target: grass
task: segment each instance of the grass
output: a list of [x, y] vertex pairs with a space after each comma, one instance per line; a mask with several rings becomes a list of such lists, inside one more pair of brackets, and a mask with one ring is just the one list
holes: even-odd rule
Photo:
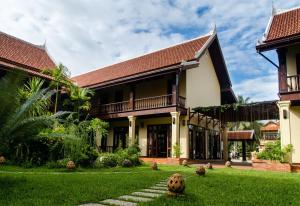
[[190, 168], [179, 166], [159, 166], [160, 171], [151, 171], [148, 166], [144, 166], [133, 168], [91, 169], [80, 169], [73, 174], [63, 169], [58, 169], [52, 170], [45, 168], [26, 169], [12, 166], [0, 167], [0, 205], [76, 205], [89, 202], [97, 202], [109, 198], [113, 198], [146, 188], [167, 177], [174, 172], [178, 172], [184, 175], [186, 179], [186, 190], [184, 196], [175, 198], [165, 197], [160, 198], [148, 203], [140, 204], [146, 206], [153, 205], [198, 205], [196, 206], [206, 205], [300, 205], [300, 174], [291, 174], [271, 172], [252, 171], [233, 169], [215, 169], [207, 171], [206, 177], [199, 177], [194, 174], [195, 168]]

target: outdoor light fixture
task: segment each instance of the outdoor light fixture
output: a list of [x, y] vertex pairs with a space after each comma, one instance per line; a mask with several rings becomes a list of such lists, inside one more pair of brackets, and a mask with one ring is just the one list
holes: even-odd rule
[[283, 118], [286, 119], [288, 118], [288, 113], [286, 109], [284, 109], [283, 112]]
[[130, 120], [129, 122], [129, 126], [130, 128], [132, 124]]
[[175, 124], [175, 117], [172, 118], [172, 123]]

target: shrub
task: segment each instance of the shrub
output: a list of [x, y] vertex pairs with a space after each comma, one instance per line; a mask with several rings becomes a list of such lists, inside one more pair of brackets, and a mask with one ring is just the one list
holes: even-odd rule
[[118, 156], [116, 154], [112, 153], [105, 153], [101, 154], [99, 158], [97, 160], [98, 164], [102, 165], [104, 167], [116, 167], [118, 164]]
[[268, 143], [265, 145], [265, 149], [257, 154], [257, 158], [259, 159], [272, 160], [277, 160], [283, 162], [289, 162], [291, 158], [291, 154], [293, 150], [293, 146], [292, 145], [288, 145], [283, 148], [281, 148], [281, 144], [279, 140], [275, 142]]
[[127, 159], [125, 159], [122, 163], [122, 167], [132, 167], [133, 165], [131, 161]]

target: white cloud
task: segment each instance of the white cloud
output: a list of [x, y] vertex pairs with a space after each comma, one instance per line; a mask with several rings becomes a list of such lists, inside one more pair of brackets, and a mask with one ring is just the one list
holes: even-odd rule
[[274, 100], [278, 99], [277, 92], [278, 94], [278, 79], [277, 74], [272, 73], [266, 76], [249, 79], [244, 80], [237, 84], [233, 87], [234, 90], [237, 95], [242, 95], [246, 97], [250, 97], [252, 102], [253, 101]]
[[[96, 0], [50, 0], [1, 0], [0, 25], [0, 30], [34, 43], [42, 45], [46, 39], [49, 52], [57, 61], [66, 65], [74, 75], [80, 74], [122, 60], [126, 59], [185, 40], [208, 32], [213, 23], [217, 24], [219, 36], [227, 65], [235, 87], [239, 93], [246, 95], [250, 94], [256, 96], [264, 91], [251, 92], [246, 88], [239, 85], [254, 79], [267, 78], [268, 72], [272, 66], [258, 55], [255, 50], [256, 41], [261, 37], [271, 13], [271, 0], [248, 1], [232, 0], [223, 1], [215, 0], [140, 0], [136, 1], [128, 0], [104, 0], [100, 1]], [[300, 4], [300, 0], [294, 1], [276, 0], [275, 5], [279, 8], [288, 8]], [[277, 88], [271, 89], [273, 96], [277, 93]], [[269, 79], [274, 82], [270, 86], [276, 83], [276, 79]]]

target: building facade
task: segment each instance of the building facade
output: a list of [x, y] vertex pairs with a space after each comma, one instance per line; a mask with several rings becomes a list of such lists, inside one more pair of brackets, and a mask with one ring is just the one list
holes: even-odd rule
[[137, 143], [141, 149], [141, 155], [150, 158], [172, 158], [176, 157], [174, 147], [180, 148], [180, 158], [193, 159], [223, 159], [223, 143], [220, 136], [220, 122], [198, 115], [194, 115], [190, 112], [193, 108], [201, 106], [216, 106], [227, 103], [232, 103], [236, 101], [234, 94], [231, 88], [231, 84], [216, 32], [216, 30], [207, 35], [176, 45], [87, 73], [72, 78], [79, 86], [93, 89], [95, 94], [92, 100], [91, 116], [107, 120], [110, 124], [109, 135], [101, 141], [100, 148], [104, 151], [113, 151], [118, 147], [125, 147], [132, 144]]
[[[284, 11], [277, 11], [274, 9], [264, 35], [261, 41], [259, 41], [256, 47], [257, 51], [278, 69], [279, 95], [280, 101], [279, 99], [278, 104], [280, 115], [280, 129], [281, 145], [285, 146], [289, 144], [293, 144], [294, 151], [292, 155], [292, 162], [298, 164], [300, 163], [300, 88], [300, 29], [299, 25], [300, 21], [299, 17], [300, 11], [299, 7]], [[278, 57], [278, 65], [265, 56], [262, 52], [269, 51], [272, 50], [276, 50]]]
[[261, 137], [259, 143], [259, 150], [263, 150], [264, 149], [266, 144], [269, 143], [274, 142], [278, 140], [280, 140], [280, 127], [279, 122], [269, 121], [260, 129], [261, 135]]

